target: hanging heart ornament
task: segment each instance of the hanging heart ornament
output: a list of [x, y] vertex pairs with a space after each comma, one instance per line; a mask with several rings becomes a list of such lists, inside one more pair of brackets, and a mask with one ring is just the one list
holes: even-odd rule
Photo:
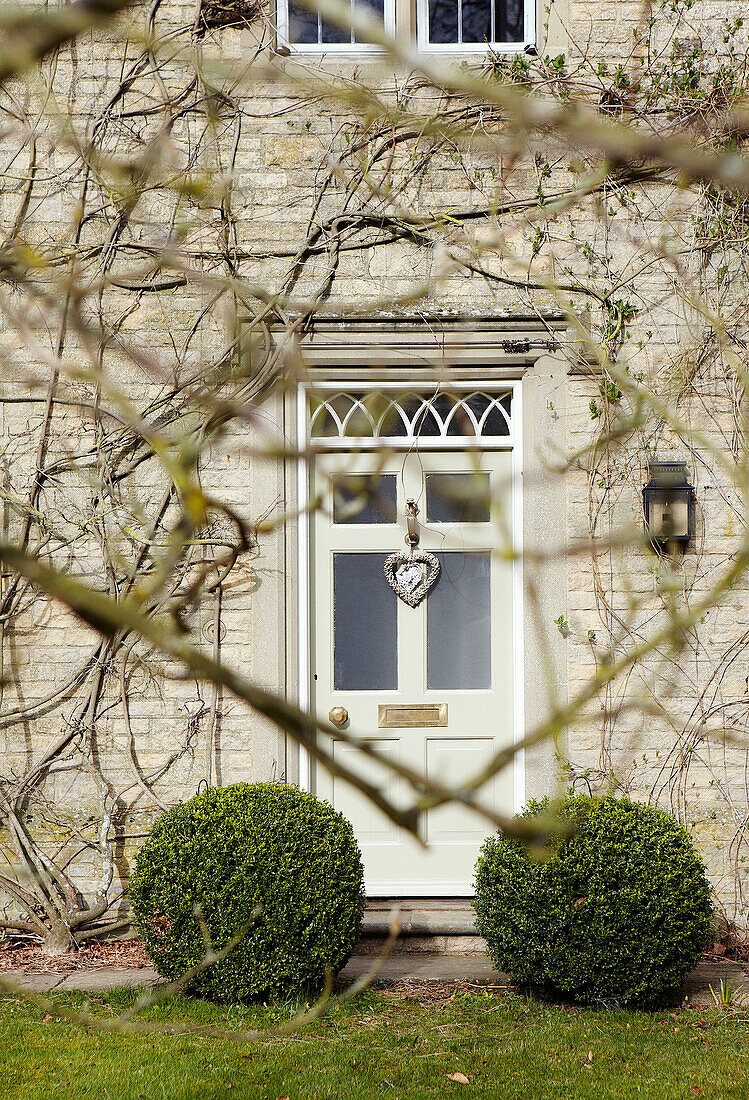
[[387, 558], [384, 565], [384, 571], [387, 581], [398, 597], [414, 609], [424, 598], [437, 581], [440, 574], [440, 562], [434, 554], [424, 551], [412, 550], [411, 553], [395, 552]]

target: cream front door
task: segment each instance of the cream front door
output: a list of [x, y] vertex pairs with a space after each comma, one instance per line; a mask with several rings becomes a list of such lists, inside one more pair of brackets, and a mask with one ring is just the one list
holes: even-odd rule
[[[333, 707], [347, 710], [346, 736], [369, 742], [384, 755], [452, 788], [481, 770], [497, 750], [513, 741], [513, 605], [512, 562], [497, 547], [507, 548], [511, 537], [512, 451], [453, 451], [319, 454], [313, 470], [313, 493], [322, 503], [312, 523], [312, 701], [317, 713], [326, 719]], [[427, 813], [422, 824], [423, 847], [393, 823], [352, 786], [318, 767], [312, 785], [318, 795], [332, 802], [352, 823], [363, 854], [369, 896], [463, 896], [471, 893], [477, 851], [492, 826], [476, 812], [452, 803]], [[405, 508], [409, 497], [419, 503], [419, 549], [434, 552], [442, 567], [437, 583], [418, 607], [413, 608], [397, 597], [386, 581], [383, 564], [390, 553], [407, 550]], [[370, 763], [346, 739], [334, 740], [333, 757], [379, 786], [399, 805], [410, 805], [414, 792], [377, 763]], [[483, 791], [482, 801], [504, 814], [514, 812], [513, 767], [503, 770]]]

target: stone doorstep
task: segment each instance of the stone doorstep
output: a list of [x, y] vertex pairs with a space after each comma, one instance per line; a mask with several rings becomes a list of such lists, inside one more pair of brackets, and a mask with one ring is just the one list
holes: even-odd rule
[[476, 934], [474, 920], [475, 915], [468, 898], [406, 898], [402, 899], [369, 899], [364, 914], [361, 940], [354, 952], [355, 956], [375, 956], [381, 952], [389, 934], [391, 915], [394, 907], [400, 911], [401, 934], [393, 950], [392, 955], [481, 957], [486, 955], [486, 942]]
[[[410, 957], [421, 956], [443, 957], [454, 956], [477, 958], [487, 956], [486, 940], [476, 935], [462, 934], [448, 935], [431, 933], [419, 934], [412, 931], [404, 931], [396, 942], [392, 951], [393, 956], [405, 955]], [[362, 938], [353, 953], [353, 957], [372, 957], [380, 954], [386, 944], [387, 936], [364, 931]]]
[[394, 908], [400, 909], [401, 937], [449, 936], [464, 936], [476, 938], [474, 911], [467, 899], [375, 899], [367, 902], [363, 920], [362, 937], [385, 937], [389, 934], [391, 914]]

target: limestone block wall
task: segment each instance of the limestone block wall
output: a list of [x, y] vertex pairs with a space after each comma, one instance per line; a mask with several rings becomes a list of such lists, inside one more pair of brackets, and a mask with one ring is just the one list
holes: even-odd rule
[[[612, 782], [638, 799], [656, 799], [677, 815], [692, 831], [706, 857], [712, 875], [727, 906], [743, 917], [746, 874], [746, 853], [742, 822], [746, 804], [746, 651], [747, 579], [743, 576], [684, 633], [679, 653], [662, 643], [636, 664], [617, 685], [600, 692], [588, 707], [589, 722], [575, 723], [569, 732], [568, 749], [575, 785], [582, 789]], [[644, 466], [640, 475], [631, 471], [632, 453], [611, 456], [611, 461], [567, 481], [569, 540], [589, 538], [592, 513], [607, 532], [623, 534], [641, 524], [640, 487], [647, 478], [646, 458], [685, 459], [696, 496], [696, 537], [673, 567], [646, 547], [603, 546], [568, 569], [569, 636], [566, 642], [570, 692], [581, 689], [604, 663], [656, 637], [666, 627], [670, 600], [682, 611], [697, 605], [730, 565], [739, 549], [734, 518], [745, 509], [727, 468], [721, 467], [732, 416], [726, 401], [711, 401], [716, 425], [709, 447], [697, 448], [661, 429], [648, 449], [633, 456]], [[572, 450], [590, 437], [589, 401], [598, 386], [578, 380], [567, 397]]]
[[[167, 43], [156, 70], [137, 41], [99, 32], [84, 36], [43, 71], [45, 84], [19, 83], [0, 144], [5, 183], [0, 199], [0, 229], [40, 260], [33, 290], [10, 287], [0, 316], [0, 454], [5, 530], [18, 535], [31, 512], [32, 540], [54, 563], [105, 587], [121, 581], [140, 552], [169, 481], [159, 460], [145, 460], [103, 493], [103, 468], [118, 477], [127, 464], [115, 419], [96, 412], [100, 370], [111, 413], [144, 412], [172, 440], [201, 429], [199, 385], [227, 360], [237, 295], [242, 311], [277, 300], [276, 330], [302, 311], [395, 318], [419, 313], [427, 329], [447, 328], [456, 317], [531, 318], [539, 328], [571, 311], [570, 335], [554, 365], [528, 371], [534, 482], [563, 483], [554, 543], [543, 507], [531, 508], [525, 546], [551, 552], [541, 630], [559, 672], [558, 692], [572, 698], [603, 665], [662, 630], [671, 597], [688, 607], [701, 598], [742, 545], [746, 508], [730, 474], [744, 420], [734, 370], [693, 297], [701, 295], [743, 332], [742, 264], [725, 248], [718, 261], [701, 246], [713, 198], [668, 176], [607, 179], [573, 202], [568, 198], [590, 166], [584, 153], [546, 135], [531, 135], [516, 148], [500, 137], [500, 116], [490, 105], [466, 106], [382, 62], [279, 59], [265, 30], [221, 30], [202, 39], [199, 58], [225, 92], [196, 80], [191, 3], [170, 0], [157, 11], [156, 30]], [[16, 789], [50, 745], [74, 732], [31, 798], [31, 826], [76, 852], [76, 882], [96, 882], [104, 858], [95, 843], [102, 806], [109, 813], [118, 874], [126, 879], [133, 850], [160, 806], [190, 795], [203, 783], [295, 777], [295, 747], [249, 708], [185, 677], [137, 643], [104, 650], [96, 633], [28, 589], [2, 625], [1, 768], [8, 789]], [[592, 789], [611, 785], [668, 806], [695, 831], [725, 904], [741, 915], [746, 815], [746, 595], [742, 579], [693, 628], [677, 656], [661, 645], [593, 700], [557, 747], [559, 780]], [[223, 586], [184, 611], [194, 638], [271, 689], [295, 698], [294, 543], [295, 465], [262, 452], [295, 443], [288, 394], [299, 359], [281, 359], [288, 385], [264, 390], [249, 420], [234, 419], [200, 453], [199, 484], [257, 532]], [[565, 52], [565, 79], [587, 73], [589, 95], [597, 103], [599, 66], [637, 65], [645, 29], [641, 4], [556, 0], [549, 52]], [[698, 535], [671, 579], [663, 562], [631, 539], [640, 528], [641, 488], [651, 456], [685, 458], [698, 496]], [[632, 412], [627, 398], [610, 400], [599, 372], [579, 370], [575, 317], [630, 375], [661, 395], [680, 426], [651, 410], [601, 452], [588, 446]], [[733, 6], [706, 0], [686, 15], [677, 5], [660, 8], [649, 40], [668, 64], [676, 38], [720, 45]], [[81, 312], [108, 334], [100, 360], [69, 323], [60, 355], [66, 367], [47, 415], [49, 369], [59, 343], [70, 249], [77, 250], [89, 293]], [[362, 99], [374, 88], [385, 105], [404, 104], [417, 118], [448, 117], [474, 139], [416, 131], [397, 140], [382, 118], [363, 121]], [[195, 537], [177, 572], [179, 584], [234, 536], [231, 521], [219, 511]], [[542, 721], [548, 696], [539, 666], [529, 664], [526, 688], [529, 720]], [[533, 794], [552, 783], [547, 756], [530, 765]], [[42, 437], [45, 477], [39, 500], [29, 509]], [[168, 503], [154, 561], [178, 512]], [[174, 98], [169, 124], [157, 109], [165, 90]], [[153, 257], [166, 251], [168, 278], [153, 274]], [[724, 261], [735, 278], [720, 283], [714, 273]], [[190, 396], [182, 406], [174, 394], [187, 380]], [[323, 73], [337, 94], [310, 83]], [[97, 159], [80, 154], [93, 141]]]

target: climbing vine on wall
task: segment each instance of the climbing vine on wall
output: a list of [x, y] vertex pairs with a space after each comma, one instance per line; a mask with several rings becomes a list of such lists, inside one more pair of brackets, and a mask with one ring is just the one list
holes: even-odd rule
[[[248, 704], [326, 760], [328, 731], [314, 739], [311, 720], [234, 668], [221, 647], [227, 624], [262, 581], [263, 542], [287, 517], [281, 498], [248, 514], [222, 486], [215, 457], [222, 447], [259, 459], [293, 449], [269, 430], [266, 404], [298, 381], [298, 341], [324, 311], [435, 315], [458, 301], [491, 312], [512, 308], [545, 324], [566, 316], [577, 348], [567, 418], [574, 431], [568, 455], [548, 455], [550, 473], [583, 488], [584, 536], [568, 554], [589, 601], [563, 615], [550, 645], [566, 645], [577, 688], [529, 732], [528, 745], [556, 737], [562, 771], [574, 785], [613, 785], [666, 801], [703, 835], [715, 814], [714, 875], [742, 909], [746, 852], [746, 649], [749, 630], [730, 608], [744, 586], [746, 562], [746, 202], [749, 168], [745, 159], [746, 36], [741, 22], [702, 18], [699, 3], [660, 3], [646, 9], [626, 49], [602, 57], [573, 26], [568, 53], [498, 57], [454, 69], [383, 40], [391, 69], [327, 71], [276, 59], [262, 10], [251, 5], [155, 3], [112, 22], [120, 3], [100, 1], [59, 13], [7, 17], [8, 42], [21, 35], [39, 64], [26, 71], [0, 53], [3, 177], [0, 309], [4, 325], [3, 573], [0, 579], [0, 724], [7, 742], [1, 785], [6, 929], [63, 950], [128, 921], [121, 897], [130, 848], [152, 816], [187, 786], [221, 781], [221, 731], [232, 699]], [[696, 545], [681, 559], [654, 554], [643, 544], [638, 500], [648, 458], [665, 452], [687, 458], [703, 510]], [[413, 803], [400, 809], [376, 788], [365, 792], [405, 828], [414, 830], [426, 805], [455, 794], [404, 772]], [[78, 634], [52, 601], [88, 624]], [[487, 777], [483, 773], [460, 796], [471, 802]], [[528, 577], [544, 553], [527, 547]], [[104, 38], [80, 35], [90, 25], [106, 26]], [[91, 65], [107, 73], [92, 89]]]

